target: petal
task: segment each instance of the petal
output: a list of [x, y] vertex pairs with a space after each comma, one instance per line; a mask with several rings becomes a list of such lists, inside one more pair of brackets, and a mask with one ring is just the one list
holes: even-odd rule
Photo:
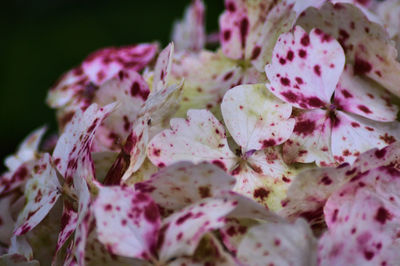
[[335, 162], [331, 153], [331, 121], [327, 115], [327, 111], [315, 109], [317, 110], [313, 110], [304, 112], [295, 117], [296, 122], [293, 133], [287, 142], [283, 145], [283, 153], [285, 161], [289, 163], [297, 162], [308, 163], [315, 161], [317, 165], [330, 165]]
[[97, 103], [100, 107], [115, 102], [119, 103], [117, 107], [105, 120], [102, 126], [107, 128], [110, 132], [109, 134], [116, 135], [120, 141], [124, 140], [130, 133], [132, 129], [132, 123], [137, 120], [141, 107], [147, 99], [150, 91], [146, 82], [141, 75], [134, 71], [120, 71], [117, 77], [111, 79], [104, 83], [97, 91], [93, 101]]
[[94, 203], [93, 207], [98, 233], [99, 240], [114, 254], [129, 257], [149, 259], [153, 254], [157, 239], [157, 233], [160, 226], [160, 216], [156, 205], [150, 197], [143, 193], [134, 192], [132, 188], [124, 187], [101, 187], [97, 198]]
[[373, 120], [386, 122], [395, 120], [398, 112], [398, 107], [391, 104], [390, 99], [391, 99], [391, 95], [381, 87], [375, 83], [359, 76], [355, 76], [352, 68], [348, 65], [342, 74], [336, 88], [334, 100], [335, 104], [341, 107], [343, 111], [353, 113]]
[[251, 1], [233, 0], [225, 0], [226, 11], [220, 17], [219, 21], [220, 29], [220, 39], [222, 46], [222, 50], [225, 55], [233, 59], [242, 59], [251, 60], [255, 67], [261, 72], [266, 64], [271, 58], [272, 51], [278, 35], [291, 29], [296, 19], [301, 12], [309, 6], [320, 5], [319, 1], [307, 1], [307, 3], [297, 3], [297, 1], [279, 1], [281, 2], [266, 0]]
[[33, 178], [28, 181], [25, 188], [26, 205], [18, 217], [15, 227], [14, 234], [19, 235], [25, 234], [36, 226], [45, 218], [56, 202], [60, 195], [59, 191], [61, 187], [58, 181], [56, 170], [52, 165], [51, 156], [46, 153], [38, 162], [34, 168]]
[[314, 29], [309, 34], [297, 25], [292, 32], [282, 34], [279, 38], [274, 49], [271, 63], [265, 67], [266, 74], [271, 83], [266, 85], [268, 89], [279, 98], [299, 108], [310, 109], [320, 108], [328, 104], [344, 67], [345, 58], [343, 50], [339, 43], [328, 35], [319, 30]]
[[337, 122], [335, 126], [332, 130], [332, 152], [337, 162], [344, 162], [353, 163], [356, 158], [361, 153], [373, 148], [382, 148], [400, 139], [400, 125], [398, 121], [393, 122], [383, 123], [377, 122], [353, 115], [346, 114], [342, 112], [337, 112]]
[[94, 178], [93, 168], [91, 156], [91, 144], [94, 138], [96, 130], [105, 118], [114, 108], [115, 104], [108, 105], [102, 108], [98, 108], [96, 104], [93, 104], [83, 112], [81, 111], [76, 112], [71, 122], [67, 126], [64, 132], [59, 139], [53, 153], [53, 160], [56, 167], [63, 177], [67, 180], [77, 175], [81, 178], [85, 178], [89, 180]]
[[207, 163], [201, 163], [197, 165], [189, 162], [180, 162], [162, 169], [153, 176], [147, 181], [135, 184], [136, 191], [150, 194], [154, 200], [161, 208], [167, 212], [179, 210], [188, 205], [196, 202], [204, 198], [220, 196], [221, 191], [231, 191], [236, 180], [217, 166]]
[[329, 230], [321, 239], [319, 245], [319, 259], [321, 264], [350, 265], [389, 265], [396, 264], [400, 258], [398, 252], [399, 246], [397, 236], [400, 219], [400, 215], [398, 203], [399, 196], [397, 187], [399, 182], [400, 172], [393, 168], [389, 167], [382, 167], [367, 172], [353, 179], [341, 189], [332, 195], [325, 206], [324, 211]]
[[208, 51], [202, 51], [198, 53], [181, 53], [176, 55], [171, 73], [172, 81], [177, 82], [184, 79], [182, 98], [179, 109], [176, 114], [177, 117], [185, 117], [188, 109], [204, 109], [206, 108], [219, 118], [221, 118], [220, 109], [220, 103], [226, 91], [239, 83], [243, 75], [241, 68], [234, 62], [225, 57], [220, 51], [215, 53]]
[[158, 44], [140, 44], [116, 48], [114, 47], [101, 49], [91, 54], [83, 61], [81, 65], [71, 70], [62, 76], [58, 82], [51, 88], [47, 97], [47, 103], [54, 108], [58, 108], [67, 104], [72, 100], [85, 101], [90, 96], [93, 86], [99, 86], [104, 82], [118, 74], [120, 70], [127, 69], [139, 71], [152, 61], [158, 49]]
[[167, 86], [167, 84], [171, 69], [173, 56], [174, 52], [174, 43], [170, 43], [159, 55], [155, 66], [154, 73], [153, 85], [152, 90], [157, 92], [158, 91], [164, 90]]
[[289, 166], [285, 164], [278, 148], [268, 148], [261, 151], [258, 151], [248, 158], [247, 162], [247, 166], [243, 167], [243, 170], [235, 169], [240, 172], [235, 176], [238, 180], [234, 190], [252, 198], [256, 201], [266, 206], [275, 212], [281, 208], [281, 201], [286, 197], [286, 193], [289, 185], [295, 177], [297, 173], [297, 169]]
[[159, 241], [160, 249], [159, 256], [161, 261], [166, 261], [171, 258], [184, 255], [192, 255], [203, 235], [209, 231], [222, 227], [225, 223], [223, 219], [224, 216], [234, 209], [237, 203], [233, 201], [210, 198], [206, 198], [177, 212], [176, 212], [164, 220], [161, 230], [160, 243]]
[[320, 27], [323, 31], [337, 39], [345, 50], [347, 62], [352, 64], [354, 68], [354, 72], [359, 75], [365, 75], [379, 83], [394, 94], [400, 96], [400, 63], [396, 60], [397, 56], [397, 52], [392, 42], [383, 27], [377, 23], [370, 21], [362, 11], [353, 5], [349, 4], [339, 3], [333, 5], [328, 0], [320, 10], [311, 8], [306, 11], [304, 15], [300, 17], [297, 23], [308, 30], [315, 27]]
[[240, 261], [247, 265], [267, 265], [271, 263], [275, 265], [317, 265], [316, 241], [307, 223], [304, 220], [300, 219], [293, 224], [287, 223], [265, 223], [251, 228], [240, 243], [237, 256]]
[[15, 155], [8, 156], [5, 160], [5, 164], [10, 171], [14, 171], [18, 169], [23, 163], [30, 161], [36, 158], [36, 153], [38, 152], [40, 143], [46, 130], [46, 127], [42, 127], [35, 130], [26, 137], [19, 146], [19, 147]]
[[225, 250], [223, 246], [216, 237], [209, 233], [204, 236], [198, 246], [193, 255], [194, 256], [185, 256], [175, 259], [167, 265], [174, 266], [190, 265], [194, 266], [213, 265], [229, 266], [237, 264], [235, 260], [231, 254]]
[[62, 212], [61, 223], [60, 231], [59, 233], [57, 242], [56, 251], [57, 252], [62, 248], [64, 244], [68, 239], [70, 235], [74, 232], [77, 226], [78, 218], [78, 213], [74, 210], [72, 205], [68, 200], [64, 200], [63, 213]]
[[348, 165], [344, 165], [339, 167], [327, 167], [306, 169], [299, 173], [289, 187], [287, 194], [287, 198], [282, 201], [283, 208], [280, 212], [280, 214], [292, 221], [299, 217], [302, 217], [309, 221], [312, 225], [321, 223], [323, 212], [322, 214], [322, 209], [331, 194], [338, 190], [350, 178], [357, 172]]
[[226, 223], [224, 227], [219, 230], [222, 240], [227, 249], [233, 254], [237, 254], [238, 247], [246, 234], [250, 228], [254, 226], [260, 224], [253, 219], [238, 219], [232, 218], [230, 219], [226, 219]]
[[175, 22], [173, 29], [172, 35], [172, 39], [176, 47], [177, 51], [190, 51], [197, 52], [201, 50], [205, 45], [206, 38], [204, 16], [205, 18], [205, 9], [204, 4], [202, 0], [194, 0], [191, 5], [187, 7], [185, 11], [184, 18], [180, 21]]
[[152, 91], [149, 96], [146, 102], [141, 111], [140, 116], [148, 115], [150, 117], [149, 126], [149, 138], [153, 138], [152, 137], [168, 127], [171, 117], [174, 116], [179, 107], [181, 99], [182, 91], [182, 81], [181, 83], [172, 85], [163, 90], [157, 91]]
[[21, 197], [19, 192], [13, 192], [3, 196], [0, 200], [0, 217], [1, 221], [0, 228], [0, 242], [8, 246], [10, 243], [11, 238], [13, 235], [13, 231], [15, 226], [15, 222], [13, 217], [13, 213], [15, 210], [12, 205], [16, 201]]
[[165, 130], [158, 134], [149, 142], [147, 154], [152, 163], [160, 167], [166, 166], [179, 161], [189, 161], [194, 163], [198, 163], [204, 161], [209, 161], [227, 170], [231, 169], [235, 163], [235, 156], [229, 149], [223, 125], [207, 110], [188, 110], [187, 119], [177, 118], [171, 119], [171, 129]]
[[256, 85], [241, 85], [233, 88], [226, 93], [221, 104], [221, 109], [224, 119], [227, 128], [233, 138], [241, 147], [243, 153], [252, 150], [259, 150], [266, 147], [278, 145], [284, 142], [289, 138], [294, 126], [294, 119], [289, 119], [292, 109], [291, 105], [283, 102], [267, 91], [264, 84], [258, 84]]

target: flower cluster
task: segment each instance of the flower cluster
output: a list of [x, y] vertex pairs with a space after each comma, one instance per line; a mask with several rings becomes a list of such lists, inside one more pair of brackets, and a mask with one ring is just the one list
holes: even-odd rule
[[162, 50], [157, 43], [105, 48], [91, 54], [78, 66], [64, 74], [48, 93], [47, 103], [57, 111], [59, 134], [43, 139], [45, 127], [34, 131], [22, 143], [16, 153], [5, 160], [8, 171], [0, 177], [0, 264], [13, 265], [249, 265], [400, 265], [400, 124], [397, 119], [400, 90], [400, 62], [396, 52], [400, 45], [400, 1], [256, 0], [225, 0], [226, 9], [220, 17], [219, 48], [215, 51], [205, 49], [216, 36], [205, 32], [204, 21], [205, 6], [201, 0], [194, 0], [187, 9], [183, 19], [175, 24], [171, 43]]

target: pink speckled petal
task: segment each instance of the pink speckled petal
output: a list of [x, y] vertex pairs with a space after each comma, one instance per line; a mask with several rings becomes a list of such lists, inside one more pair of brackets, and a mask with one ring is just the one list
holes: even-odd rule
[[374, 82], [366, 79], [359, 76], [355, 76], [353, 70], [350, 65], [347, 65], [346, 69], [341, 76], [335, 92], [334, 102], [344, 111], [352, 113], [377, 121], [387, 122], [394, 121], [398, 112], [398, 107], [392, 104], [391, 101], [392, 96], [383, 88]]
[[357, 156], [366, 151], [373, 148], [382, 148], [400, 139], [400, 123], [396, 121], [384, 123], [380, 122], [376, 122], [357, 116], [338, 111], [337, 114], [337, 121], [336, 126], [332, 128], [332, 152], [336, 161], [341, 163], [344, 162], [353, 163]]
[[34, 168], [34, 173], [32, 178], [27, 183], [25, 189], [26, 205], [19, 215], [15, 225], [14, 235], [20, 235], [25, 234], [36, 226], [45, 218], [56, 202], [60, 195], [60, 184], [59, 184], [56, 171], [52, 164], [50, 155], [46, 153], [37, 163]]
[[90, 180], [94, 178], [93, 165], [91, 157], [91, 145], [95, 135], [96, 130], [108, 114], [112, 112], [115, 107], [115, 104], [110, 104], [104, 107], [100, 108], [95, 104], [93, 104], [83, 112], [79, 110], [75, 114], [71, 122], [67, 126], [64, 132], [60, 137], [53, 153], [53, 161], [57, 169], [67, 181], [76, 176], [83, 179]]
[[309, 34], [297, 25], [292, 32], [282, 34], [279, 38], [274, 49], [271, 63], [265, 67], [266, 74], [270, 82], [266, 87], [279, 98], [290, 103], [296, 107], [306, 109], [312, 109], [324, 107], [328, 104], [344, 67], [345, 58], [343, 50], [339, 43], [334, 39], [320, 30], [316, 29], [312, 30]]
[[308, 30], [317, 27], [338, 40], [341, 44], [346, 54], [346, 62], [352, 64], [354, 69], [354, 73], [358, 75], [365, 75], [379, 83], [394, 94], [400, 96], [400, 62], [397, 61], [397, 51], [392, 41], [384, 28], [380, 25], [368, 19], [364, 12], [353, 5], [342, 3], [338, 3], [334, 5], [327, 0], [320, 10], [312, 8], [308, 9], [299, 19], [297, 23]]
[[159, 256], [161, 261], [166, 261], [171, 258], [184, 255], [192, 255], [203, 235], [209, 231], [222, 227], [225, 223], [224, 216], [234, 209], [237, 203], [234, 201], [211, 198], [206, 198], [177, 212], [176, 212], [164, 220], [160, 232], [162, 241], [159, 242], [160, 248]]
[[239, 144], [243, 153], [253, 150], [258, 150], [268, 147], [278, 145], [286, 141], [290, 136], [293, 130], [295, 120], [289, 118], [293, 109], [290, 104], [283, 102], [267, 91], [264, 84], [258, 84], [256, 85], [241, 85], [233, 88], [226, 93], [221, 104], [221, 109], [226, 127], [237, 144]]
[[179, 161], [190, 161], [194, 163], [198, 163], [204, 161], [208, 161], [217, 165], [226, 170], [230, 170], [235, 163], [235, 156], [229, 149], [223, 125], [207, 110], [188, 110], [187, 119], [175, 118], [170, 120], [171, 129], [164, 130], [153, 138], [148, 145], [148, 156], [152, 163], [160, 167], [166, 166]]
[[308, 224], [303, 219], [299, 219], [293, 223], [264, 223], [251, 228], [240, 243], [237, 254], [237, 258], [246, 265], [262, 266], [263, 265], [308, 265], [313, 266], [317, 265], [317, 254], [316, 250], [317, 242]]
[[173, 29], [172, 35], [172, 39], [176, 47], [176, 51], [190, 51], [197, 52], [201, 50], [205, 45], [206, 40], [205, 25], [205, 9], [204, 5], [203, 0], [194, 0], [189, 7], [187, 7], [185, 11], [184, 18], [180, 21], [175, 22]]
[[117, 137], [119, 141], [123, 141], [130, 133], [132, 129], [132, 123], [137, 120], [141, 107], [147, 99], [150, 92], [148, 85], [141, 75], [134, 71], [120, 71], [117, 77], [111, 79], [103, 84], [96, 93], [94, 100], [99, 106], [105, 106], [116, 101], [118, 104], [117, 108], [105, 120], [102, 126], [107, 128], [111, 132], [112, 132], [115, 138]]
[[78, 213], [74, 210], [72, 205], [68, 200], [64, 200], [63, 211], [61, 219], [61, 225], [56, 248], [57, 253], [62, 247], [69, 237], [75, 230], [77, 226], [78, 217]]
[[157, 206], [149, 195], [139, 192], [135, 192], [132, 188], [115, 186], [117, 187], [100, 187], [98, 196], [94, 203], [93, 207], [98, 233], [99, 240], [114, 254], [136, 258], [150, 259], [154, 255], [154, 251], [157, 241], [157, 236], [161, 221]]
[[158, 56], [154, 71], [154, 75], [153, 82], [152, 91], [161, 91], [167, 88], [167, 84], [171, 70], [173, 56], [174, 54], [174, 43], [170, 43]]
[[287, 142], [283, 145], [283, 153], [285, 160], [289, 163], [298, 162], [307, 163], [315, 161], [317, 165], [330, 165], [334, 163], [334, 160], [331, 151], [331, 126], [332, 122], [329, 118], [326, 111], [317, 109], [316, 110], [306, 111], [296, 116], [296, 122], [293, 133]]
[[398, 251], [399, 245], [397, 237], [400, 220], [399, 201], [399, 196], [398, 191], [400, 172], [392, 167], [381, 167], [363, 173], [351, 179], [350, 182], [334, 193], [329, 199], [324, 208], [325, 218], [329, 231], [323, 235], [319, 242], [319, 258], [321, 265], [394, 265], [399, 261], [400, 257]]
[[64, 74], [57, 83], [53, 86], [49, 92], [47, 100], [48, 104], [54, 108], [58, 108], [68, 104], [71, 100], [85, 101], [89, 100], [91, 104], [90, 96], [93, 92], [93, 87], [99, 86], [109, 79], [117, 76], [120, 70], [129, 70], [140, 71], [152, 61], [157, 52], [158, 48], [158, 44], [141, 44], [115, 48], [115, 47], [101, 49], [91, 54], [77, 67]]
[[156, 203], [167, 213], [174, 211], [179, 210], [188, 205], [196, 202], [204, 198], [213, 197], [220, 195], [221, 191], [229, 191], [233, 189], [235, 179], [218, 167], [209, 163], [201, 163], [197, 165], [189, 162], [180, 162], [162, 169], [154, 175], [147, 181], [135, 184], [135, 190], [145, 193], [150, 193]]

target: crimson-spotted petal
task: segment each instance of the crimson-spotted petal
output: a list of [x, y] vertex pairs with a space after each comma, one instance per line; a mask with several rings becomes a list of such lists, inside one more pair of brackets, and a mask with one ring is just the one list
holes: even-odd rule
[[91, 146], [96, 130], [105, 118], [114, 108], [116, 104], [110, 104], [104, 107], [100, 108], [95, 104], [93, 104], [83, 112], [79, 110], [75, 114], [71, 122], [67, 126], [64, 132], [59, 139], [53, 153], [53, 159], [57, 169], [66, 180], [70, 179], [77, 175], [81, 178], [89, 180], [94, 178], [93, 168], [91, 156]]
[[76, 97], [78, 101], [86, 101], [85, 97], [90, 96], [94, 86], [99, 86], [104, 82], [113, 77], [118, 75], [119, 71], [125, 69], [130, 69], [135, 71], [139, 71], [152, 61], [158, 49], [158, 44], [140, 44], [116, 48], [114, 47], [101, 49], [91, 54], [83, 61], [81, 65], [64, 74], [56, 84], [50, 90], [47, 98], [47, 102], [51, 107], [56, 108], [63, 107]]
[[396, 121], [384, 123], [380, 122], [376, 122], [368, 119], [338, 111], [337, 113], [336, 124], [332, 129], [332, 152], [336, 161], [343, 162], [353, 163], [357, 156], [366, 151], [373, 148], [382, 148], [400, 139], [400, 123]]
[[78, 214], [73, 208], [72, 203], [71, 203], [66, 199], [64, 200], [63, 209], [63, 213], [62, 211], [60, 230], [58, 237], [56, 248], [56, 252], [58, 252], [62, 247], [69, 237], [75, 230], [77, 226], [78, 218]]
[[258, 150], [268, 147], [278, 145], [286, 141], [290, 136], [293, 130], [295, 119], [289, 119], [292, 109], [291, 105], [283, 102], [267, 91], [264, 84], [257, 84], [255, 85], [241, 85], [233, 88], [226, 93], [221, 104], [221, 109], [226, 127], [236, 143], [240, 145], [243, 153], [253, 150]]
[[331, 128], [332, 122], [329, 117], [327, 112], [319, 109], [302, 112], [295, 116], [296, 122], [293, 133], [287, 142], [284, 143], [283, 148], [283, 155], [285, 160], [289, 163], [297, 162], [308, 163], [315, 161], [317, 165], [329, 165], [334, 164], [334, 161], [331, 150]]
[[124, 140], [129, 134], [132, 129], [132, 124], [137, 118], [141, 109], [142, 104], [147, 100], [150, 91], [146, 82], [138, 72], [121, 70], [118, 74], [118, 76], [111, 79], [104, 83], [97, 91], [94, 98], [94, 102], [101, 106], [105, 106], [110, 103], [117, 102], [119, 106], [105, 120], [103, 126], [107, 128], [114, 135], [120, 140]]
[[343, 50], [339, 43], [334, 39], [320, 30], [316, 29], [312, 30], [309, 34], [297, 25], [292, 31], [281, 35], [278, 40], [274, 49], [271, 63], [265, 67], [266, 74], [270, 82], [267, 86], [269, 90], [279, 98], [299, 108], [310, 109], [320, 108], [328, 104], [344, 67], [345, 58]]
[[346, 54], [346, 62], [352, 64], [354, 69], [355, 74], [368, 76], [382, 85], [394, 94], [400, 96], [400, 64], [397, 60], [397, 52], [392, 42], [384, 28], [380, 25], [368, 19], [364, 13], [354, 5], [342, 3], [333, 4], [327, 0], [320, 10], [313, 8], [307, 9], [302, 17], [296, 22], [307, 30], [317, 27], [338, 40], [341, 44]]
[[234, 209], [237, 203], [234, 201], [211, 198], [207, 198], [197, 202], [173, 214], [164, 220], [160, 232], [162, 241], [159, 242], [160, 246], [159, 257], [161, 261], [166, 261], [171, 258], [184, 255], [192, 255], [203, 235], [209, 231], [222, 227], [225, 223], [224, 218], [228, 213]]
[[157, 236], [161, 221], [157, 206], [149, 195], [139, 192], [135, 192], [132, 188], [115, 186], [117, 187], [100, 187], [98, 196], [93, 205], [94, 214], [96, 219], [99, 240], [114, 254], [128, 257], [150, 259], [153, 255], [157, 239]]
[[223, 125], [207, 110], [188, 110], [187, 119], [175, 118], [170, 120], [171, 129], [164, 130], [153, 138], [148, 145], [148, 158], [157, 166], [162, 167], [180, 161], [190, 161], [194, 163], [198, 163], [204, 161], [209, 161], [227, 170], [231, 169], [235, 163], [235, 156], [229, 149]]
[[294, 223], [264, 223], [251, 228], [240, 243], [237, 254], [238, 259], [244, 264], [258, 266], [271, 264], [276, 265], [298, 265], [300, 266], [317, 265], [317, 261], [316, 246], [317, 242], [307, 223], [303, 219], [299, 219]]
[[43, 220], [55, 204], [60, 195], [60, 185], [58, 181], [56, 170], [52, 164], [50, 155], [46, 153], [37, 163], [34, 169], [33, 178], [28, 181], [25, 188], [25, 194], [27, 202], [24, 208], [18, 217], [15, 227], [14, 235], [21, 235], [26, 233], [31, 230]]
[[154, 73], [152, 91], [161, 91], [165, 89], [166, 89], [168, 80], [170, 74], [174, 52], [174, 43], [170, 43], [159, 55], [155, 66]]
[[399, 197], [398, 189], [400, 172], [392, 167], [381, 167], [364, 173], [352, 179], [342, 188], [334, 193], [327, 202], [324, 209], [325, 217], [329, 230], [319, 241], [319, 259], [321, 264], [350, 265], [395, 265], [400, 259], [398, 251], [399, 244], [396, 236], [398, 232], [398, 228], [400, 221], [399, 205], [398, 201]]
[[344, 111], [356, 114], [376, 121], [389, 122], [395, 120], [398, 112], [398, 107], [391, 103], [391, 95], [375, 82], [366, 79], [359, 76], [355, 76], [353, 70], [350, 65], [347, 65], [345, 70], [341, 76], [335, 91], [334, 102]]
[[162, 169], [153, 176], [147, 181], [135, 185], [135, 190], [145, 193], [149, 193], [157, 204], [163, 208], [166, 212], [179, 210], [188, 205], [196, 202], [204, 198], [213, 197], [220, 195], [221, 191], [231, 191], [236, 180], [218, 167], [209, 163], [201, 163], [197, 165], [189, 162], [179, 162]]
[[203, 0], [195, 0], [185, 11], [184, 18], [180, 21], [175, 22], [173, 29], [172, 35], [172, 39], [176, 47], [177, 51], [190, 51], [197, 52], [201, 50], [205, 45], [206, 39], [204, 16], [205, 10]]

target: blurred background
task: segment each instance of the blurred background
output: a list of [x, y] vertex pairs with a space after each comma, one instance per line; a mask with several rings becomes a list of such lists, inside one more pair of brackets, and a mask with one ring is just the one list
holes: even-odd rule
[[[0, 130], [0, 173], [5, 170], [3, 160], [5, 156], [14, 152], [22, 139], [33, 130], [43, 125], [48, 125], [50, 132], [56, 132], [56, 127], [54, 111], [45, 105], [45, 100], [48, 88], [58, 79], [62, 73], [78, 64], [91, 52], [99, 48], [107, 46], [117, 46], [143, 42], [159, 41], [164, 46], [169, 42], [173, 22], [183, 16], [184, 8], [189, 4], [191, 0], [175, 0], [171, 1], [161, 0], [136, 1], [120, 0], [38, 0], [34, 1], [20, 0], [2, 2], [0, 13]], [[208, 32], [218, 31], [218, 16], [223, 10], [223, 0], [205, 0], [206, 8], [206, 23]]]

